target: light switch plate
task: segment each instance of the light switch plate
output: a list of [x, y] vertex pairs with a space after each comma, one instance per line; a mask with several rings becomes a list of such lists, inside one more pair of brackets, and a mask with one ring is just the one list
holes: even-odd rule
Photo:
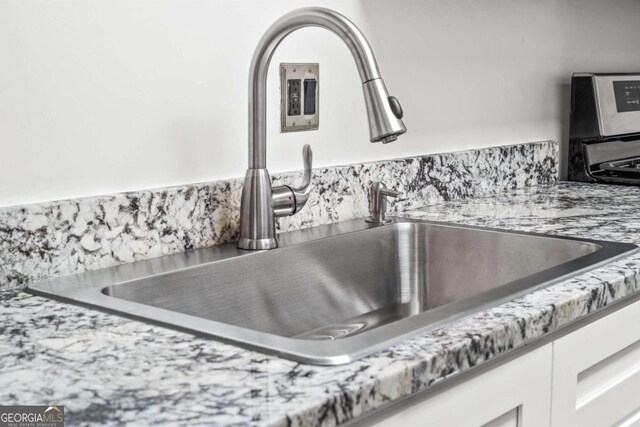
[[[319, 126], [319, 63], [280, 63], [281, 114], [281, 132], [305, 131], [310, 130], [317, 130]], [[298, 90], [300, 91], [299, 102], [300, 106], [298, 115], [288, 115], [290, 98], [288, 92], [289, 86], [288, 80], [299, 80], [300, 84]], [[304, 104], [307, 94], [305, 92], [304, 80], [316, 80], [315, 91], [315, 114], [304, 114]]]

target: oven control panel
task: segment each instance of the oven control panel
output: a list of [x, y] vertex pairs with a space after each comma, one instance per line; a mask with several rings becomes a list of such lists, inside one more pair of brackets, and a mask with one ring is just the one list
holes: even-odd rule
[[598, 113], [599, 127], [601, 136], [609, 136], [636, 133], [640, 132], [640, 74], [592, 74], [591, 78], [595, 92], [596, 107]]
[[617, 111], [619, 113], [635, 111], [640, 111], [640, 80], [613, 80], [613, 87]]

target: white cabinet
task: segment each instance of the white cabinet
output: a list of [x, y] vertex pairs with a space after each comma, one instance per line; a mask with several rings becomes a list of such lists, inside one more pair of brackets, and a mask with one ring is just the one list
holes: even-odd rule
[[640, 427], [640, 302], [635, 302], [555, 340], [551, 343], [434, 395], [375, 424], [379, 427], [408, 426], [433, 427], [504, 427], [508, 426], [541, 427]]
[[552, 402], [552, 423], [553, 427], [576, 426], [582, 427], [597, 426], [640, 426], [640, 303], [634, 303], [555, 341], [554, 340]]
[[481, 426], [494, 427], [516, 426], [521, 427], [540, 427], [549, 426], [550, 414], [550, 405], [549, 392], [551, 388], [552, 358], [552, 345], [548, 344], [507, 363], [433, 396], [409, 408], [375, 424], [379, 427], [415, 426], [436, 427], [477, 427]]

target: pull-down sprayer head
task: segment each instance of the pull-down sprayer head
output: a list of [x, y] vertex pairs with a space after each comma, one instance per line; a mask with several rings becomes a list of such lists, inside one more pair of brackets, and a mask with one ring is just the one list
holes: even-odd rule
[[378, 78], [363, 83], [363, 88], [370, 130], [370, 142], [376, 142], [389, 143], [394, 141], [402, 134], [407, 131], [402, 121], [403, 112], [399, 102], [396, 98], [389, 95], [382, 79]]

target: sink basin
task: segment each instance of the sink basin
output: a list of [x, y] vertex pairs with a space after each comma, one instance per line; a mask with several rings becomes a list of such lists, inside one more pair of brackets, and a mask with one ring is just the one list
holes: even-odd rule
[[395, 218], [391, 224], [379, 226], [357, 220], [282, 234], [278, 237], [282, 247], [275, 250], [257, 252], [241, 251], [231, 244], [35, 283], [28, 288], [31, 292], [143, 319], [304, 362], [327, 365], [345, 363], [389, 346], [394, 343], [555, 282], [636, 250], [635, 245], [520, 233]]

